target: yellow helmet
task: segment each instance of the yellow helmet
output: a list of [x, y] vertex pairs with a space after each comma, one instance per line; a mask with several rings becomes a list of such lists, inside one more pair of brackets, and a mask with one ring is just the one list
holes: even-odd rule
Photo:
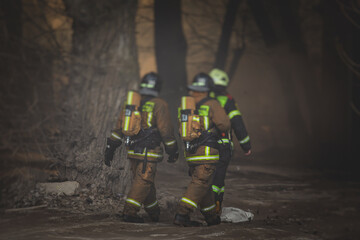
[[229, 83], [229, 79], [227, 73], [219, 69], [215, 68], [211, 70], [209, 74], [210, 76], [213, 80], [215, 85], [217, 85], [227, 87]]

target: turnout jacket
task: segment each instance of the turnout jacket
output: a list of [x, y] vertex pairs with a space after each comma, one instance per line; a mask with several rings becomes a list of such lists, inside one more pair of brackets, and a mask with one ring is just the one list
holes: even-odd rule
[[[141, 100], [142, 104], [139, 109], [141, 112], [141, 125], [142, 129], [147, 129], [152, 128], [156, 131], [157, 130], [158, 132], [148, 137], [149, 138], [156, 137], [158, 143], [156, 147], [147, 148], [147, 160], [152, 161], [161, 161], [163, 158], [163, 150], [161, 146], [161, 141], [165, 147], [165, 151], [169, 154], [177, 152], [177, 146], [176, 139], [174, 135], [174, 131], [167, 103], [162, 99], [158, 97], [150, 97], [143, 94]], [[135, 152], [133, 145], [128, 148], [128, 158], [132, 159], [145, 160], [145, 150], [141, 153]], [[122, 126], [121, 118], [119, 118], [116, 128], [121, 131], [121, 124]]]
[[[230, 130], [231, 126], [230, 120], [224, 110], [219, 103], [219, 102], [214, 99], [210, 99], [203, 104], [199, 107], [206, 106], [203, 108], [208, 109], [208, 113], [207, 118], [208, 119], [209, 131], [214, 133], [219, 134], [219, 132], [226, 132]], [[185, 158], [189, 165], [208, 164], [213, 164], [219, 162], [219, 153], [218, 149], [212, 147], [206, 146], [199, 146], [195, 153], [186, 152]], [[196, 103], [200, 102], [203, 98], [195, 97], [195, 101]]]
[[231, 128], [233, 129], [236, 136], [240, 144], [240, 145], [245, 152], [247, 152], [251, 149], [250, 138], [245, 127], [241, 112], [240, 112], [234, 99], [230, 94], [224, 93], [215, 93], [216, 98], [222, 107], [223, 107], [231, 122]]

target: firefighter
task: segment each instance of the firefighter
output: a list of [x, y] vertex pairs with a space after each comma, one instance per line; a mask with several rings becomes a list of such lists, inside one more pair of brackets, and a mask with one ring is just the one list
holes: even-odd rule
[[[250, 138], [246, 130], [243, 120], [242, 115], [238, 109], [236, 102], [232, 96], [227, 93], [226, 89], [229, 83], [229, 79], [227, 73], [217, 68], [211, 70], [209, 74], [214, 82], [214, 88], [212, 93], [212, 97], [216, 98], [223, 108], [228, 116], [231, 122], [231, 126], [239, 142], [241, 147], [247, 156], [251, 154], [251, 149]], [[215, 173], [212, 188], [215, 197], [215, 201], [217, 206], [217, 212], [221, 212], [221, 206], [223, 199], [225, 188], [225, 179], [227, 168], [231, 159], [232, 153], [232, 147], [233, 145], [231, 137], [231, 130], [230, 134], [226, 137], [222, 139], [226, 147], [222, 148], [220, 154], [220, 160]]]
[[202, 132], [199, 138], [195, 139], [185, 146], [186, 152], [185, 157], [189, 167], [189, 173], [192, 178], [185, 193], [181, 199], [174, 220], [174, 224], [182, 226], [199, 226], [200, 223], [190, 220], [190, 214], [194, 209], [199, 208], [206, 221], [208, 226], [220, 224], [220, 219], [215, 210], [215, 206], [214, 197], [211, 190], [212, 179], [219, 159], [218, 142], [221, 132], [227, 132], [230, 128], [230, 121], [224, 110], [218, 102], [208, 96], [213, 84], [212, 79], [206, 73], [199, 73], [194, 78], [192, 84], [188, 86], [189, 94], [195, 99], [196, 107], [200, 120]]
[[139, 133], [132, 137], [123, 136], [124, 129], [121, 129], [122, 123], [122, 119], [120, 116], [116, 129], [112, 131], [111, 137], [108, 138], [107, 147], [105, 154], [105, 164], [109, 166], [116, 148], [125, 140], [128, 146], [127, 148], [128, 158], [131, 163], [131, 169], [133, 176], [133, 182], [130, 190], [127, 196], [123, 212], [123, 219], [127, 222], [143, 223], [144, 219], [137, 214], [143, 205], [151, 220], [155, 222], [159, 221], [160, 209], [156, 197], [156, 191], [154, 182], [157, 165], [163, 158], [163, 150], [160, 143], [164, 143], [165, 151], [169, 156], [168, 161], [172, 163], [176, 161], [178, 157], [178, 148], [174, 134], [173, 126], [171, 122], [168, 104], [158, 96], [161, 88], [161, 81], [159, 77], [156, 73], [151, 72], [145, 75], [142, 79], [139, 91], [141, 95], [141, 100], [139, 108], [139, 112], [141, 116], [141, 127]]

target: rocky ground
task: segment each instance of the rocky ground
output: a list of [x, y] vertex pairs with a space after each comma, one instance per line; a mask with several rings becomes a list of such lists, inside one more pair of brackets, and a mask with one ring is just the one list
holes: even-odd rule
[[[253, 221], [244, 223], [223, 223], [217, 226], [193, 228], [180, 228], [171, 224], [178, 200], [186, 188], [189, 178], [182, 167], [175, 167], [167, 163], [162, 163], [158, 169], [157, 184], [159, 200], [162, 211], [160, 223], [151, 223], [147, 217], [145, 224], [134, 224], [122, 222], [118, 215], [122, 209], [125, 196], [121, 195], [116, 196], [96, 193], [93, 185], [81, 186], [70, 196], [63, 194], [48, 194], [43, 186], [39, 186], [20, 202], [17, 209], [5, 209], [0, 215], [0, 239], [216, 239], [296, 239], [300, 240], [321, 239], [360, 239], [360, 182], [349, 180], [343, 175], [330, 175], [323, 172], [282, 166], [268, 166], [254, 162], [241, 163], [235, 162], [230, 166], [227, 181], [227, 190], [224, 203], [225, 207], [235, 207], [251, 212], [255, 215]], [[194, 213], [193, 218], [202, 221], [200, 213]]]

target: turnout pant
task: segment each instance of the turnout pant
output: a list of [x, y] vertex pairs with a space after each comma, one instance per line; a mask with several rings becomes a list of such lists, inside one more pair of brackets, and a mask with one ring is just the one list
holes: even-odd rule
[[220, 160], [217, 166], [216, 167], [216, 172], [215, 170], [212, 186], [212, 190], [214, 194], [215, 200], [215, 202], [218, 201], [222, 204], [225, 188], [225, 180], [227, 169], [231, 159], [232, 151], [231, 146], [230, 144], [226, 144], [227, 146], [220, 150]]
[[189, 170], [192, 178], [183, 197], [181, 198], [179, 206], [177, 210], [177, 214], [185, 215], [189, 215], [195, 209], [199, 207], [201, 212], [207, 220], [208, 219], [216, 216], [214, 198], [211, 189], [211, 185], [214, 172], [216, 167], [213, 165], [209, 165], [205, 164], [203, 165], [191, 166]]
[[146, 212], [151, 216], [158, 216], [160, 213], [160, 209], [156, 197], [156, 191], [154, 182], [156, 173], [156, 169], [157, 163], [153, 162], [148, 162], [146, 168], [145, 173], [142, 173], [143, 165], [143, 161], [132, 159], [130, 159], [131, 163], [131, 168], [133, 175], [133, 182], [130, 190], [127, 196], [123, 212], [124, 215], [136, 216], [142, 205], [143, 205]]

